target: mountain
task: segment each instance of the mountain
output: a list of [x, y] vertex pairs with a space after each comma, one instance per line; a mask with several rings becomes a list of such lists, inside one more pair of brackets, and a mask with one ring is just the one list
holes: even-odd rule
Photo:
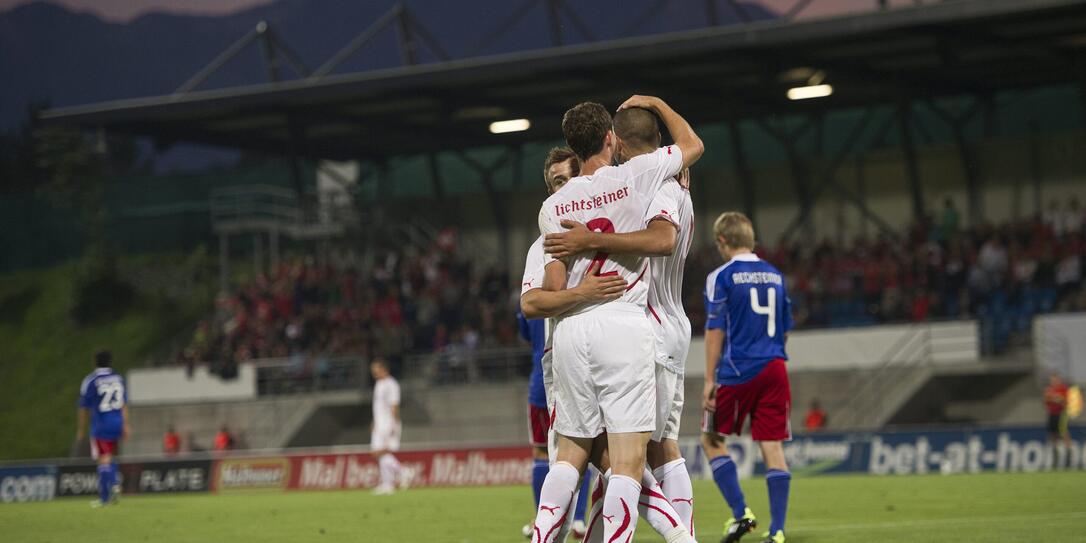
[[[124, 24], [109, 23], [89, 14], [72, 12], [56, 5], [40, 2], [22, 5], [0, 14], [0, 130], [10, 129], [25, 118], [28, 103], [35, 101], [64, 106], [169, 93], [264, 19], [312, 70], [324, 62], [395, 4], [395, 0], [281, 0], [225, 16], [209, 17], [151, 13]], [[552, 44], [545, 1], [467, 0], [459, 2], [408, 0], [403, 3], [453, 58], [548, 47]], [[656, 0], [601, 0], [588, 3], [566, 2], [597, 40], [674, 31], [707, 26], [705, 4], [678, 0], [662, 4]], [[394, 29], [389, 27], [336, 71], [347, 72], [401, 65], [401, 59]], [[199, 88], [214, 88], [266, 81], [260, 48], [251, 46]], [[585, 41], [568, 14], [563, 19], [562, 34], [565, 44]], [[716, 0], [719, 24], [731, 24], [740, 20], [728, 1]], [[771, 19], [776, 15], [758, 4], [742, 4], [750, 19]], [[478, 45], [501, 25], [506, 30], [479, 49]], [[423, 47], [418, 60], [432, 63], [436, 57]], [[526, 15], [513, 22], [515, 10], [530, 6]], [[284, 76], [295, 76], [285, 64], [280, 68]]]

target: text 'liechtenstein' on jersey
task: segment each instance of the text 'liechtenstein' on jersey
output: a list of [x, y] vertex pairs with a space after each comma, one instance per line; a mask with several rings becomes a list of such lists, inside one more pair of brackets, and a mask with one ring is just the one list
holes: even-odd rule
[[708, 275], [706, 283], [705, 300], [707, 319], [706, 329], [722, 329], [725, 333], [725, 343], [717, 368], [717, 383], [725, 385], [741, 384], [755, 377], [767, 363], [775, 359], [787, 359], [785, 352], [785, 335], [792, 328], [791, 306], [781, 274], [775, 267], [752, 254], [740, 254]]
[[[648, 309], [655, 322], [654, 332], [658, 334], [682, 336], [682, 341], [660, 341], [657, 345], [688, 345], [691, 333], [690, 322], [682, 303], [682, 287], [684, 267], [692, 243], [694, 226], [694, 214], [690, 193], [678, 183], [667, 183], [661, 187], [650, 204], [645, 224], [657, 219], [668, 219], [677, 229], [676, 245], [671, 255], [651, 258], [651, 278], [648, 305]], [[684, 372], [686, 353], [665, 353], [657, 352], [657, 360], [671, 370], [680, 373]]]
[[[671, 145], [633, 158], [621, 165], [601, 168], [591, 175], [575, 177], [544, 202], [539, 213], [539, 228], [542, 235], [567, 231], [560, 223], [562, 219], [567, 219], [583, 223], [591, 230], [608, 233], [626, 233], [643, 230], [649, 203], [665, 183], [678, 183], [672, 178], [682, 170], [682, 154], [677, 146]], [[602, 262], [600, 274], [618, 274], [628, 282], [627, 292], [618, 300], [646, 307], [649, 281], [643, 280], [649, 272], [649, 258], [630, 255], [612, 255], [601, 252], [596, 254], [578, 255], [567, 260], [567, 289], [577, 286], [594, 261]], [[566, 314], [578, 313], [598, 307], [602, 303], [589, 303], [575, 308]], [[555, 259], [547, 254], [546, 265]]]
[[127, 403], [127, 391], [123, 377], [113, 372], [111, 368], [98, 368], [86, 377], [81, 384], [79, 406], [90, 410], [90, 435], [95, 438], [109, 440], [117, 440], [121, 438], [123, 431], [123, 409]]

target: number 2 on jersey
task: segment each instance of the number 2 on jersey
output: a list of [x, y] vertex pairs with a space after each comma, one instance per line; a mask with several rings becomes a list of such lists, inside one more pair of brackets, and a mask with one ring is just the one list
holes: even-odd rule
[[767, 291], [767, 305], [760, 305], [758, 290], [754, 287], [750, 287], [749, 295], [751, 308], [756, 314], [768, 316], [767, 329], [767, 335], [771, 338], [775, 337], [776, 329], [776, 290], [770, 287]]
[[[586, 227], [592, 231], [597, 231], [603, 233], [614, 233], [615, 229], [613, 223], [607, 218], [601, 217], [590, 220], [586, 223]], [[617, 271], [606, 272], [606, 273], [601, 272], [603, 266], [609, 256], [609, 253], [601, 251], [597, 252], [589, 266], [590, 269], [598, 263], [600, 267], [596, 274], [598, 276], [604, 276], [617, 275]]]
[[98, 393], [101, 397], [99, 408], [99, 412], [103, 413], [119, 409], [124, 406], [123, 396], [124, 389], [122, 384], [118, 382], [100, 384], [97, 388]]

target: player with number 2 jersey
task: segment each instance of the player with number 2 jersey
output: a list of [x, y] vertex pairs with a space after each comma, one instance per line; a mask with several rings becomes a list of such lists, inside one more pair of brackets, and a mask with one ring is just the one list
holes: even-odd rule
[[[563, 315], [556, 324], [555, 372], [568, 378], [556, 381], [559, 410], [553, 426], [560, 435], [581, 438], [594, 438], [606, 428], [611, 432], [650, 432], [655, 429], [654, 350], [652, 331], [645, 317], [649, 286], [649, 259], [645, 256], [597, 254], [571, 258], [566, 288], [575, 288], [594, 262], [600, 267], [599, 275], [619, 275], [629, 283], [622, 297], [612, 302], [583, 304]], [[633, 232], [643, 229], [649, 203], [665, 182], [677, 183], [673, 178], [683, 169], [681, 152], [673, 145], [630, 160], [621, 166], [600, 168], [590, 177], [577, 177], [545, 201], [538, 217], [542, 235], [565, 232], [560, 220], [568, 219], [583, 223], [591, 230], [606, 232]]]

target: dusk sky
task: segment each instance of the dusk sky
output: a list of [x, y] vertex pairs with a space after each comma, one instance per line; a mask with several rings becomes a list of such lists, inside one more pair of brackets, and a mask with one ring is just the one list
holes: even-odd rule
[[[210, 15], [230, 13], [259, 4], [267, 3], [272, 0], [49, 0], [53, 3], [64, 5], [74, 10], [91, 12], [107, 20], [115, 22], [125, 22], [146, 13], [156, 11], [202, 15]], [[816, 16], [837, 14], [852, 10], [871, 10], [876, 4], [876, 0], [816, 0], [803, 12], [803, 16]], [[779, 12], [785, 11], [796, 4], [797, 0], [761, 0], [762, 4]], [[0, 0], [0, 11], [4, 11], [18, 5], [29, 3], [34, 0]], [[903, 6], [913, 4], [915, 0], [890, 0], [892, 6]], [[722, 3], [720, 9], [726, 9]]]

